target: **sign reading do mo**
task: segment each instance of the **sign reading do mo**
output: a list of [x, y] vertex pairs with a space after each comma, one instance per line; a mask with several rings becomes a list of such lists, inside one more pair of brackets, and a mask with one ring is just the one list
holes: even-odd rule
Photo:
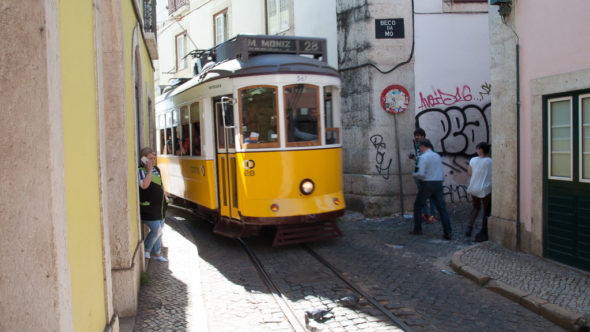
[[384, 19], [375, 19], [375, 39], [401, 39], [405, 38], [404, 26], [404, 22], [403, 18], [388, 18]]

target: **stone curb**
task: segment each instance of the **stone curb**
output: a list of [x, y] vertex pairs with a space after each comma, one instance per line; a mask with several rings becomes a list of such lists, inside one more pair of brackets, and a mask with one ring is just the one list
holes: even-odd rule
[[468, 251], [485, 243], [479, 243], [468, 247], [461, 249], [454, 253], [451, 259], [451, 267], [457, 272], [481, 286], [491, 290], [517, 303], [531, 311], [536, 313], [567, 330], [574, 331], [585, 332], [590, 331], [590, 327], [585, 317], [564, 308], [555, 304], [550, 303], [531, 294], [509, 285], [502, 281], [493, 279], [489, 276], [482, 273], [463, 263], [462, 256]]

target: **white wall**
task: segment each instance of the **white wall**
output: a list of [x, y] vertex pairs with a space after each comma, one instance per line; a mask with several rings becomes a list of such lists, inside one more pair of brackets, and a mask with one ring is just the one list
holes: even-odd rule
[[336, 0], [295, 0], [293, 5], [294, 9], [294, 35], [298, 36], [327, 38], [327, 46], [328, 62], [331, 67], [338, 68], [337, 55], [337, 28], [336, 5]]
[[246, 1], [242, 0], [235, 0], [232, 4], [232, 19], [233, 27], [232, 25], [231, 35], [244, 34], [265, 34], [265, 10], [264, 1], [254, 1], [250, 0]]
[[487, 14], [447, 14], [416, 14], [415, 75], [415, 108], [416, 120], [426, 132], [436, 151], [444, 155], [446, 177], [445, 182], [445, 189], [453, 201], [468, 199], [464, 190], [468, 184], [467, 169], [470, 155], [476, 154], [475, 147], [479, 142], [486, 141], [491, 143], [490, 88], [488, 24]]
[[419, 0], [414, 3], [416, 13], [425, 13], [442, 12], [442, 4], [441, 0]]

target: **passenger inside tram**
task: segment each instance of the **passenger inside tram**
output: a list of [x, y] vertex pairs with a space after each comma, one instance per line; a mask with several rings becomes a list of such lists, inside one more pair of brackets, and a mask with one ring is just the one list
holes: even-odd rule
[[286, 87], [284, 91], [286, 103], [287, 132], [288, 142], [293, 142], [318, 141], [318, 115], [317, 88], [313, 86], [308, 86], [301, 84]]
[[268, 88], [258, 87], [251, 89], [245, 89], [242, 93], [242, 135], [244, 144], [263, 143], [271, 143], [279, 141], [276, 132], [276, 111], [275, 88]]
[[317, 109], [309, 109], [303, 108], [298, 110], [300, 112], [296, 112], [297, 116], [293, 121], [294, 125], [294, 133], [295, 141], [312, 141], [317, 140]]
[[172, 139], [170, 133], [167, 138], [166, 145], [166, 154], [173, 154], [173, 152]]
[[200, 123], [198, 122], [193, 122], [192, 126], [192, 155], [195, 156], [200, 156], [201, 154], [201, 150], [200, 129]]

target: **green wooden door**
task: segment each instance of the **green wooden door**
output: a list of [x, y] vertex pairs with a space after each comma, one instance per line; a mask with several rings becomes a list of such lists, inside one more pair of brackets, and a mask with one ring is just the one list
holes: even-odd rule
[[544, 251], [545, 257], [573, 266], [590, 271], [590, 91], [544, 97], [544, 120], [546, 124], [544, 134], [545, 185], [546, 190], [545, 197]]

